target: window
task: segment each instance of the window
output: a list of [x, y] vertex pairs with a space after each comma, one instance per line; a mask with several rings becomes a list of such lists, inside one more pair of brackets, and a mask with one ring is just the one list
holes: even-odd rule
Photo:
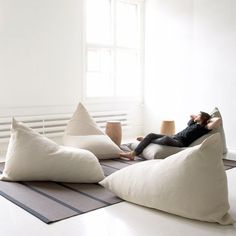
[[86, 16], [85, 18], [86, 22], [85, 26], [86, 34], [86, 75], [85, 84], [86, 98], [109, 97], [117, 98], [126, 97], [136, 98], [141, 96], [142, 62], [142, 39], [141, 41], [142, 33], [142, 0], [86, 0]]

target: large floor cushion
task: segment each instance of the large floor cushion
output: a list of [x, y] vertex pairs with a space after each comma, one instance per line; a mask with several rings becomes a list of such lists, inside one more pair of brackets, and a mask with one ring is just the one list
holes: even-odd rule
[[223, 225], [232, 224], [235, 222], [228, 213], [229, 208], [228, 197], [227, 179], [222, 159], [222, 143], [220, 139], [220, 133], [211, 136], [205, 140], [202, 144], [188, 148], [180, 152], [170, 156], [161, 161], [157, 160], [149, 160], [129, 166], [120, 170], [105, 178], [100, 184], [123, 199], [137, 204], [156, 209], [184, 217], [197, 220], [211, 222], [217, 222]]
[[[181, 151], [185, 149], [186, 148], [175, 147], [163, 145], [155, 144], [149, 144], [140, 155], [142, 157], [148, 160], [155, 159], [163, 159], [171, 155]], [[140, 141], [136, 141], [132, 143], [127, 144], [129, 145], [127, 146], [132, 150], [133, 150], [138, 146], [139, 142]]]
[[65, 132], [63, 140], [64, 141], [64, 145], [68, 146], [72, 146], [72, 147], [85, 149], [90, 151], [99, 159], [107, 159], [119, 157], [121, 150], [98, 126], [92, 117], [82, 103], [79, 103], [77, 108], [67, 126]]
[[57, 181], [62, 182], [85, 183], [94, 183], [98, 182], [104, 178], [104, 176], [102, 168], [94, 154], [86, 150], [72, 148], [68, 147], [60, 146], [52, 141], [36, 132], [23, 124], [13, 120], [10, 140], [7, 152], [5, 167], [1, 176], [1, 180], [14, 181]]
[[[146, 159], [162, 159], [167, 157], [170, 155], [174, 154], [183, 150], [187, 148], [174, 147], [163, 145], [155, 144], [151, 144], [146, 147], [141, 155], [143, 157]], [[223, 148], [222, 151], [223, 155], [227, 153], [227, 148], [226, 144], [225, 133], [223, 127], [223, 120], [220, 112], [218, 108], [214, 108], [211, 113], [210, 112], [212, 118], [215, 117], [220, 117], [221, 119], [221, 124], [219, 128], [213, 130], [207, 134], [199, 138], [192, 143], [191, 143], [189, 147], [192, 147], [200, 144], [207, 138], [216, 133], [220, 133], [221, 140]], [[129, 147], [132, 151], [136, 148], [139, 143], [140, 142], [136, 141], [135, 142], [128, 144]]]

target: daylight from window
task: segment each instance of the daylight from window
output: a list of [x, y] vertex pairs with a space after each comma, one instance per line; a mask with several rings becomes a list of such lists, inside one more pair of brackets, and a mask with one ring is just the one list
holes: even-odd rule
[[87, 0], [86, 3], [86, 83], [86, 97], [138, 97], [141, 93], [141, 75], [142, 71], [141, 62], [141, 26], [140, 5], [138, 2], [113, 0]]

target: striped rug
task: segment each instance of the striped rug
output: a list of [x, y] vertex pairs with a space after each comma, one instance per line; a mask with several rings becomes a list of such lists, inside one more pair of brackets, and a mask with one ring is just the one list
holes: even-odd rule
[[[100, 208], [121, 202], [123, 200], [115, 196], [115, 195], [98, 184], [82, 184], [50, 182], [37, 181], [27, 182], [12, 182], [0, 181], [0, 194], [4, 197], [38, 218], [47, 224], [54, 222], [91, 211]], [[100, 161], [102, 167], [104, 171], [105, 177], [116, 171], [129, 165], [142, 161], [143, 160], [138, 158], [134, 161], [127, 161], [119, 159], [104, 160]], [[0, 172], [1, 174], [4, 168], [4, 163], [0, 163]]]
[[[114, 195], [114, 194], [108, 191], [98, 184], [76, 184], [52, 182], [12, 182], [0, 181], [0, 194], [4, 197], [38, 218], [47, 224], [61, 220], [97, 209], [121, 202], [122, 200]], [[125, 161], [120, 159], [104, 160], [100, 161], [105, 174], [107, 176], [116, 171], [132, 164], [142, 161], [143, 160], [138, 158], [134, 161]], [[236, 161], [224, 160], [225, 169], [228, 169], [236, 167]], [[0, 163], [0, 173], [4, 167], [4, 163]]]

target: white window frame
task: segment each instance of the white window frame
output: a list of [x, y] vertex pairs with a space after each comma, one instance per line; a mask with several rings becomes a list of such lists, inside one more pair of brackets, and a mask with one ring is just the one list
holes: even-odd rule
[[[104, 96], [106, 97], [87, 97], [87, 83], [86, 79], [87, 69], [87, 54], [88, 48], [108, 48], [115, 52], [117, 48], [121, 49], [123, 48], [127, 50], [129, 48], [123, 47], [119, 47], [115, 46], [116, 42], [113, 43], [113, 46], [108, 45], [92, 44], [87, 44], [86, 39], [86, 0], [83, 0], [83, 30], [82, 37], [83, 47], [82, 45], [83, 51], [83, 56], [82, 60], [83, 68], [82, 77], [83, 75], [82, 84], [82, 100], [86, 103], [107, 103], [132, 101], [136, 102], [141, 103], [143, 102], [144, 88], [144, 0], [119, 0], [119, 1], [131, 3], [138, 4], [139, 10], [139, 16], [138, 14], [140, 25], [140, 29], [139, 33], [140, 37], [139, 53], [140, 65], [140, 81], [141, 85], [140, 92], [140, 96], [136, 97]], [[112, 18], [112, 31], [113, 29], [112, 37], [115, 37], [116, 28], [116, 24]], [[114, 77], [114, 82], [113, 91], [115, 88], [116, 80]], [[117, 0], [111, 0], [113, 5]], [[116, 56], [113, 54], [113, 58], [115, 61]], [[115, 7], [111, 8], [115, 11]], [[114, 61], [113, 66], [116, 65]], [[113, 16], [115, 14], [113, 11]], [[137, 49], [132, 49], [135, 50]]]

